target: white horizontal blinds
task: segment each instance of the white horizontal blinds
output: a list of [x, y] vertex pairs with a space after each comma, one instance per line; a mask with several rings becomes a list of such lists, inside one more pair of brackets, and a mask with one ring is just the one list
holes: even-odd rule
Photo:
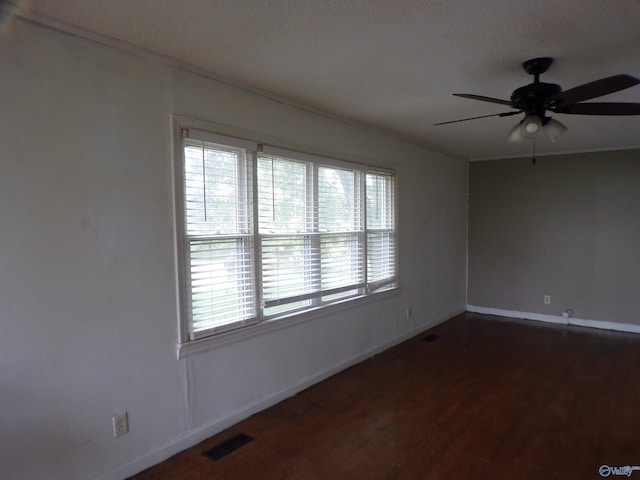
[[360, 293], [364, 286], [364, 228], [361, 172], [345, 168], [328, 167], [309, 162], [261, 154], [258, 160], [258, 194], [259, 228], [261, 241], [263, 297], [266, 315], [270, 315]]
[[195, 129], [186, 129], [182, 131], [183, 138], [187, 138], [204, 142], [210, 144], [222, 145], [230, 147], [233, 147], [247, 151], [256, 151], [258, 147], [257, 142], [236, 137], [233, 137]]
[[311, 164], [272, 156], [261, 155], [258, 159], [258, 199], [259, 231], [261, 240], [262, 292], [266, 315], [270, 315], [303, 307], [309, 305], [313, 292], [318, 291], [318, 254], [311, 238], [313, 231], [313, 192], [311, 188], [313, 173]]
[[309, 305], [318, 290], [318, 256], [309, 235], [289, 235], [273, 237], [262, 237], [262, 264], [263, 296], [265, 307], [265, 314], [270, 315], [287, 311]]
[[191, 265], [192, 332], [196, 337], [198, 332], [239, 322], [255, 316], [252, 279], [251, 256], [252, 245], [249, 239], [237, 239], [233, 240], [194, 240], [189, 243], [189, 258]]
[[269, 234], [285, 234], [305, 232], [312, 230], [310, 207], [312, 202], [311, 197], [312, 193], [308, 191], [309, 178], [309, 164], [275, 157], [261, 155], [258, 160], [258, 195], [259, 229], [260, 233]]
[[367, 281], [371, 290], [394, 283], [396, 278], [397, 252], [397, 243], [395, 209], [395, 177], [389, 174], [369, 172], [366, 176], [367, 243]]
[[184, 139], [184, 218], [186, 238], [185, 245], [189, 276], [187, 281], [190, 298], [190, 337], [196, 338], [213, 330], [226, 329], [243, 324], [256, 316], [254, 270], [254, 250], [252, 233], [252, 174], [249, 160], [243, 148], [220, 145], [193, 139]]
[[250, 200], [251, 190], [247, 159], [243, 150], [230, 147], [224, 147], [189, 140], [185, 142], [185, 214], [187, 234], [191, 236], [234, 235], [251, 233], [251, 211]]
[[330, 167], [318, 166], [318, 196], [319, 214], [318, 223], [320, 232], [356, 232], [362, 230], [361, 199], [359, 178], [361, 172]]
[[359, 293], [364, 284], [364, 225], [362, 212], [361, 179], [363, 174], [359, 171], [323, 166], [318, 166], [317, 172], [318, 225], [321, 262], [321, 288], [324, 302]]
[[300, 311], [395, 285], [397, 276], [397, 236], [395, 212], [396, 185], [393, 172], [370, 169], [363, 165], [265, 146], [261, 148], [254, 142], [193, 130], [180, 130], [183, 141], [182, 189], [178, 185], [177, 196], [182, 202], [180, 216], [183, 220], [183, 249], [185, 304], [189, 337], [195, 339], [257, 322], [261, 319]]

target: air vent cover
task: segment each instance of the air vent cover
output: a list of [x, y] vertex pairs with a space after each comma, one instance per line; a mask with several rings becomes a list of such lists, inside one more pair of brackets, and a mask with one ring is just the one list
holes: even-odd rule
[[429, 334], [422, 339], [422, 340], [427, 342], [431, 342], [436, 340], [440, 338], [440, 336], [436, 334]]
[[203, 452], [203, 455], [213, 460], [218, 460], [254, 440], [254, 438], [245, 434], [240, 433], [223, 442], [207, 451]]

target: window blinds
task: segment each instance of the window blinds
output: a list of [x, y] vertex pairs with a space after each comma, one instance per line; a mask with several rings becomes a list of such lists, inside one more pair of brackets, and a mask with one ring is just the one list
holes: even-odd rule
[[395, 177], [386, 173], [368, 172], [366, 178], [366, 184], [367, 198], [366, 202], [367, 216], [367, 249], [368, 267], [367, 278], [370, 290], [395, 282], [397, 261], [395, 203]]
[[218, 145], [191, 139], [185, 141], [184, 156], [184, 213], [186, 236], [185, 248], [190, 298], [190, 338], [197, 338], [199, 332], [225, 328], [238, 323], [242, 324], [256, 316], [255, 285], [253, 261], [255, 253], [253, 236], [251, 166], [244, 149]]
[[324, 297], [346, 292], [350, 294], [358, 293], [364, 282], [364, 234], [361, 207], [361, 172], [317, 165], [311, 162], [283, 158], [270, 155], [260, 155], [258, 159], [258, 188], [259, 232], [261, 240], [263, 296], [267, 314], [280, 313], [288, 309], [282, 305], [289, 305], [290, 310], [316, 304]]
[[291, 313], [393, 286], [396, 280], [397, 248], [395, 210], [395, 175], [384, 170], [370, 170], [367, 166], [269, 147], [261, 148], [254, 142], [193, 130], [183, 131], [183, 162], [178, 176], [182, 177], [180, 195], [183, 225], [184, 303], [190, 340], [196, 339], [286, 313]]

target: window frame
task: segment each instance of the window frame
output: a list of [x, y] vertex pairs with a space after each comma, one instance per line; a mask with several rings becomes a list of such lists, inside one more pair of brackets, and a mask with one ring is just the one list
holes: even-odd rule
[[[217, 137], [203, 137], [207, 140], [185, 138], [182, 143], [183, 159], [183, 175], [186, 173], [186, 159], [185, 150], [189, 147], [199, 149], [198, 143], [206, 142], [208, 145], [215, 146], [217, 151], [236, 155], [238, 174], [234, 176], [236, 183], [234, 190], [236, 198], [234, 205], [236, 209], [234, 231], [218, 233], [203, 233], [201, 226], [196, 233], [190, 233], [184, 210], [189, 202], [187, 179], [183, 176], [183, 186], [181, 194], [184, 221], [182, 227], [182, 236], [184, 244], [182, 259], [184, 263], [184, 297], [189, 337], [191, 341], [255, 324], [259, 321], [257, 304], [253, 306], [253, 311], [245, 318], [212, 326], [201, 332], [191, 330], [191, 326], [196, 324], [194, 309], [194, 289], [193, 282], [194, 272], [192, 247], [198, 245], [208, 245], [211, 251], [215, 250], [217, 245], [235, 243], [233, 257], [238, 258], [237, 254], [240, 253], [241, 258], [248, 257], [246, 268], [250, 291], [249, 298], [256, 298], [259, 293], [258, 283], [255, 277], [257, 270], [255, 262], [255, 230], [253, 206], [254, 189], [252, 179], [254, 175], [251, 154], [245, 145], [230, 145], [228, 139], [221, 139], [228, 144], [220, 144]], [[205, 169], [205, 147], [202, 143], [202, 168]], [[206, 218], [207, 209], [205, 205], [204, 213]], [[240, 290], [246, 290], [245, 284]], [[241, 201], [238, 197], [245, 197]], [[240, 209], [244, 210], [241, 214]]]
[[[272, 140], [262, 138], [258, 135], [250, 135], [260, 140], [255, 141], [236, 136], [226, 128], [220, 133], [214, 133], [192, 121], [187, 124], [174, 119], [174, 196], [177, 280], [178, 288], [179, 326], [178, 357], [208, 348], [212, 345], [248, 337], [295, 322], [302, 321], [316, 316], [327, 308], [349, 308], [374, 296], [393, 294], [398, 288], [398, 276], [399, 255], [397, 244], [398, 232], [397, 209], [398, 179], [395, 169], [378, 166], [370, 166], [366, 163], [341, 160], [324, 154], [319, 155], [281, 147], [266, 146], [257, 142], [261, 141], [270, 145], [279, 145]], [[334, 293], [325, 293], [312, 299], [310, 304], [281, 313], [265, 314], [265, 303], [263, 297], [262, 241], [263, 237], [259, 229], [258, 178], [258, 160], [260, 155], [272, 155], [295, 161], [310, 162], [315, 175], [321, 167], [330, 167], [359, 172], [362, 230], [347, 233], [361, 236], [364, 260], [362, 281], [358, 292], [345, 297], [327, 301], [324, 299]], [[254, 256], [252, 261], [256, 307], [256, 314], [253, 318], [214, 327], [196, 335], [191, 334], [191, 301], [189, 280], [191, 271], [185, 247], [189, 244], [186, 233], [184, 177], [185, 138], [231, 147], [245, 148], [251, 169], [252, 200], [253, 228], [249, 235], [252, 239]], [[369, 234], [367, 227], [366, 175], [370, 172], [380, 172], [392, 176], [394, 183], [394, 199], [393, 204], [395, 249], [394, 256], [395, 276], [379, 285], [368, 283], [367, 241]], [[312, 238], [320, 244], [323, 233], [313, 231]], [[323, 235], [337, 234], [339, 232], [327, 232]]]
[[[305, 248], [309, 252], [304, 261], [310, 266], [308, 271], [315, 286], [304, 293], [270, 300], [264, 299], [262, 317], [267, 320], [298, 311], [302, 311], [333, 303], [366, 294], [366, 234], [364, 218], [364, 195], [366, 171], [362, 168], [327, 165], [325, 161], [291, 158], [297, 154], [289, 152], [286, 158], [282, 155], [258, 154], [258, 161], [268, 161], [293, 164], [299, 163], [305, 167], [305, 191], [307, 200], [304, 207], [304, 231], [271, 233], [263, 232], [259, 225], [257, 233], [261, 247], [265, 245], [265, 240], [274, 239], [283, 240], [301, 238]], [[353, 194], [359, 201], [353, 200], [352, 212], [354, 216], [352, 230], [333, 230], [323, 231], [321, 226], [322, 214], [320, 205], [323, 196], [319, 193], [321, 169], [347, 172], [353, 175]], [[323, 268], [325, 258], [322, 248], [326, 239], [340, 236], [349, 237], [355, 241], [360, 258], [356, 255], [356, 262], [362, 264], [361, 279], [357, 282], [332, 288], [322, 288], [323, 276], [330, 270]], [[282, 306], [298, 301], [308, 301], [308, 303], [297, 308], [270, 313], [266, 311], [268, 308]], [[341, 294], [342, 297], [330, 299], [326, 298]], [[260, 178], [256, 181], [260, 190]], [[349, 292], [354, 292], [349, 295], [343, 295]], [[261, 273], [265, 273], [264, 267]], [[259, 260], [264, 260], [264, 256]]]

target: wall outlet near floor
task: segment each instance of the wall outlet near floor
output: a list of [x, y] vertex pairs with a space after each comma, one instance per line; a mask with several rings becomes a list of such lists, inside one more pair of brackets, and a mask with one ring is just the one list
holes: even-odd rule
[[551, 296], [549, 295], [544, 295], [544, 304], [551, 304]]
[[113, 416], [112, 419], [113, 424], [114, 438], [117, 438], [125, 434], [129, 431], [128, 420], [128, 416], [127, 411], [123, 413], [118, 415]]

